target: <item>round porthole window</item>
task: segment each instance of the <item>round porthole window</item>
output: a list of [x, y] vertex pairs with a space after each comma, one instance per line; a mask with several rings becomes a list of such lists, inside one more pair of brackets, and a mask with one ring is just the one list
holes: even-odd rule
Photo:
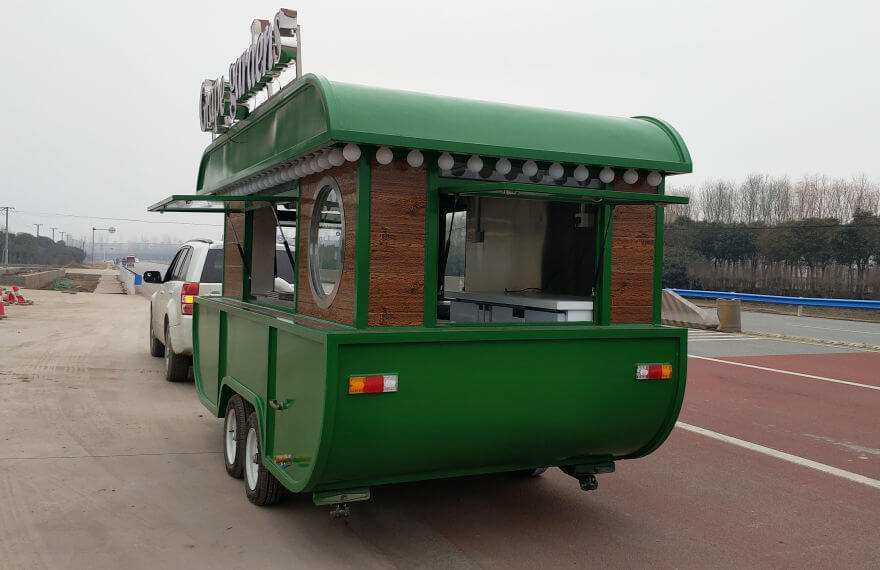
[[321, 180], [315, 198], [309, 226], [308, 243], [308, 265], [311, 287], [314, 299], [319, 307], [326, 308], [330, 306], [337, 293], [342, 277], [345, 241], [345, 229], [344, 212], [341, 193], [335, 180], [328, 176]]

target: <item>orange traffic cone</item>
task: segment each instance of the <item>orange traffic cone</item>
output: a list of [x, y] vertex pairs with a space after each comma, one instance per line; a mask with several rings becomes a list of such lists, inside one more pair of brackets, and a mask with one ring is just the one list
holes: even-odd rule
[[13, 291], [12, 293], [11, 291], [4, 295], [2, 299], [5, 304], [14, 304], [16, 300]]
[[13, 291], [15, 300], [17, 305], [29, 305], [33, 304], [33, 301], [27, 301], [21, 292], [19, 286], [13, 286]]
[[[5, 303], [1, 298], [0, 300], [0, 319], [4, 319], [8, 317], [7, 316], [5, 312]], [[0, 290], [0, 295], [2, 295], [2, 290]]]

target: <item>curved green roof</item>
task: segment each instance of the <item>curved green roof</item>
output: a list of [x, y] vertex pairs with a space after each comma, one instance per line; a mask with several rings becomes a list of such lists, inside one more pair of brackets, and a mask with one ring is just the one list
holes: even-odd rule
[[510, 105], [332, 82], [320, 76], [306, 75], [285, 88], [213, 142], [203, 155], [197, 186], [200, 193], [209, 193], [328, 143], [346, 142], [490, 156], [657, 170], [669, 173], [691, 172], [692, 164], [687, 148], [678, 133], [667, 123], [650, 117], [620, 118]]

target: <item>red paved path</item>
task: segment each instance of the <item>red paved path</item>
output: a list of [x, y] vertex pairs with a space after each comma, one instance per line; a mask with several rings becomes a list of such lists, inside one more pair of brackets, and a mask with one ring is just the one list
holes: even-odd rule
[[[530, 568], [546, 566], [669, 567], [880, 568], [880, 490], [676, 428], [664, 447], [645, 459], [619, 463], [617, 473], [601, 476], [598, 492], [582, 493], [574, 480], [553, 469], [539, 480], [513, 480], [503, 475], [375, 488], [376, 501], [391, 500], [416, 509], [426, 520], [484, 568]], [[880, 478], [877, 455], [858, 453], [831, 441], [848, 441], [878, 449], [880, 445], [880, 392], [691, 358], [682, 421], [875, 478]], [[737, 358], [743, 362], [866, 383], [878, 381], [873, 370], [880, 370], [880, 354], [830, 354]]]
[[[688, 423], [871, 477], [880, 479], [880, 391], [691, 358], [689, 362], [688, 386], [680, 419]], [[729, 359], [778, 369], [798, 371], [863, 383], [874, 379], [874, 371], [880, 367], [880, 354], [861, 355], [818, 354], [813, 355], [754, 357]], [[841, 356], [851, 356], [852, 366], [843, 366]], [[847, 374], [834, 374], [845, 367]]]

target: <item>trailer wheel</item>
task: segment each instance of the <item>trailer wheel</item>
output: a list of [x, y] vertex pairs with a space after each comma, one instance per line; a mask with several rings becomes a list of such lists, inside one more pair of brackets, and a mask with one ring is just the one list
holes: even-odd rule
[[165, 368], [165, 376], [167, 381], [172, 382], [181, 382], [187, 379], [189, 364], [189, 360], [186, 356], [175, 353], [172, 346], [169, 326], [166, 322], [165, 329], [165, 341], [164, 346]]
[[245, 485], [247, 498], [254, 504], [260, 506], [267, 506], [277, 503], [281, 497], [283, 488], [279, 481], [266, 469], [261, 460], [261, 446], [257, 419], [257, 415], [254, 411], [248, 416], [244, 458]]
[[242, 478], [244, 466], [247, 415], [243, 399], [237, 394], [232, 396], [228, 402], [224, 422], [224, 455], [226, 471], [231, 476], [235, 478]]
[[164, 354], [164, 347], [162, 343], [156, 338], [153, 330], [152, 315], [152, 308], [151, 310], [150, 316], [149, 339], [149, 349], [151, 356], [156, 357], [162, 357]]

